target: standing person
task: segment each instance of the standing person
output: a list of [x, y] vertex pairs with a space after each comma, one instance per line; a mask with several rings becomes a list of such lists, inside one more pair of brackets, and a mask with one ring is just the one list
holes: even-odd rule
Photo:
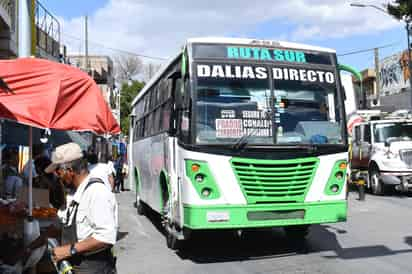
[[40, 157], [43, 156], [44, 150], [43, 145], [39, 144], [35, 144], [33, 147], [32, 155], [33, 153], [33, 155], [31, 164], [30, 162], [28, 162], [26, 163], [23, 168], [23, 177], [26, 184], [29, 180], [29, 173], [30, 163], [32, 166], [32, 178], [34, 178], [38, 176], [35, 166], [35, 160]]
[[58, 209], [62, 208], [65, 204], [65, 196], [64, 187], [60, 181], [56, 177], [54, 174], [50, 174], [43, 171], [51, 164], [51, 160], [46, 156], [41, 156], [36, 159], [35, 162], [36, 171], [38, 175], [33, 182], [33, 187], [45, 188], [49, 190], [49, 199], [50, 203], [54, 208]]
[[110, 171], [113, 177], [113, 179], [114, 179], [116, 175], [116, 171], [114, 165], [114, 158], [112, 154], [108, 159], [107, 164]]
[[110, 164], [103, 163], [99, 163], [98, 161], [98, 157], [96, 153], [90, 152], [92, 153], [88, 153], [87, 158], [89, 164], [89, 168], [90, 176], [94, 178], [99, 178], [108, 186], [111, 191], [113, 191], [115, 186], [114, 171], [114, 167], [109, 165]]
[[11, 150], [7, 150], [3, 156], [4, 166], [2, 167], [2, 171], [4, 182], [4, 193], [7, 198], [15, 198], [17, 194], [23, 186], [23, 179], [19, 176], [18, 171], [18, 153]]
[[46, 168], [46, 173], [52, 173], [59, 167], [59, 176], [66, 187], [74, 189], [75, 191], [72, 202], [68, 205], [67, 214], [63, 224], [62, 245], [53, 249], [53, 254], [54, 260], [59, 261], [66, 259], [73, 265], [75, 274], [91, 274], [95, 273], [108, 274], [116, 273], [115, 264], [115, 260], [111, 252], [111, 249], [115, 243], [117, 234], [115, 204], [115, 197], [102, 180], [90, 177], [89, 173], [87, 160], [83, 158], [83, 154], [79, 145], [73, 143], [69, 143], [56, 148], [52, 155], [52, 164]]
[[128, 166], [126, 162], [127, 161], [123, 161], [122, 172], [122, 178], [123, 178], [121, 186], [121, 190], [123, 191], [127, 190], [124, 187], [124, 182], [126, 177], [127, 179], [128, 175]]
[[115, 188], [115, 192], [118, 193], [120, 192], [120, 187], [122, 191], [124, 191], [124, 187], [123, 164], [123, 160], [121, 156], [120, 156], [116, 159], [115, 166], [116, 173]]

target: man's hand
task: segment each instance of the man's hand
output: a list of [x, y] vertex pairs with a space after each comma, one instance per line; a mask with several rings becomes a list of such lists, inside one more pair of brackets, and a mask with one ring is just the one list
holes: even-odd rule
[[71, 257], [70, 249], [70, 245], [66, 245], [64, 246], [60, 246], [53, 249], [53, 261], [54, 259], [57, 263], [58, 262], [67, 258]]

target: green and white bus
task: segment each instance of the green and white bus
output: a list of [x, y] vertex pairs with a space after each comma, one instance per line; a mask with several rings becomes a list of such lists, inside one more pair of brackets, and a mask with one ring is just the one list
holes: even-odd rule
[[346, 189], [347, 139], [343, 89], [341, 85], [335, 50], [301, 44], [260, 40], [225, 38], [198, 38], [189, 39], [180, 53], [146, 84], [132, 103], [130, 173], [136, 187], [136, 204], [138, 213], [143, 214], [148, 207], [161, 215], [167, 232], [167, 245], [174, 249], [195, 230], [224, 229], [240, 230], [270, 227], [284, 227], [286, 235], [303, 238], [311, 224], [331, 223], [345, 221], [347, 213]]

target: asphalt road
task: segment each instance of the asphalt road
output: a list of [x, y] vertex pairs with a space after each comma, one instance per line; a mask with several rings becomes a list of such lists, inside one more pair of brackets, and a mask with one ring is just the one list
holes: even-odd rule
[[412, 197], [395, 194], [383, 197], [367, 195], [365, 202], [358, 201], [356, 192], [349, 195], [348, 221], [344, 223], [312, 226], [311, 231], [305, 244], [297, 246], [288, 240], [280, 229], [266, 230], [248, 233], [239, 238], [236, 233], [230, 232], [221, 233], [210, 232], [197, 234], [192, 242], [182, 251], [176, 252], [167, 248], [165, 238], [159, 225], [158, 217], [154, 214], [149, 217], [138, 216], [134, 207], [134, 192], [124, 192], [116, 195], [119, 203], [120, 227], [119, 240], [116, 247], [119, 274], [174, 273], [223, 273], [227, 274], [234, 273], [291, 273], [295, 274], [312, 273], [397, 273], [412, 273]]

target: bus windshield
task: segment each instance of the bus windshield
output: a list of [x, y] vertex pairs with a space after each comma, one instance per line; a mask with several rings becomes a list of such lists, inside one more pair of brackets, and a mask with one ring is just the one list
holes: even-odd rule
[[234, 144], [241, 138], [247, 137], [247, 143], [253, 145], [304, 144], [342, 144], [343, 140], [339, 114], [336, 97], [336, 87], [332, 85], [323, 85], [311, 82], [280, 80], [267, 78], [262, 80], [255, 77], [251, 79], [228, 79], [198, 78], [196, 92], [196, 144]]

